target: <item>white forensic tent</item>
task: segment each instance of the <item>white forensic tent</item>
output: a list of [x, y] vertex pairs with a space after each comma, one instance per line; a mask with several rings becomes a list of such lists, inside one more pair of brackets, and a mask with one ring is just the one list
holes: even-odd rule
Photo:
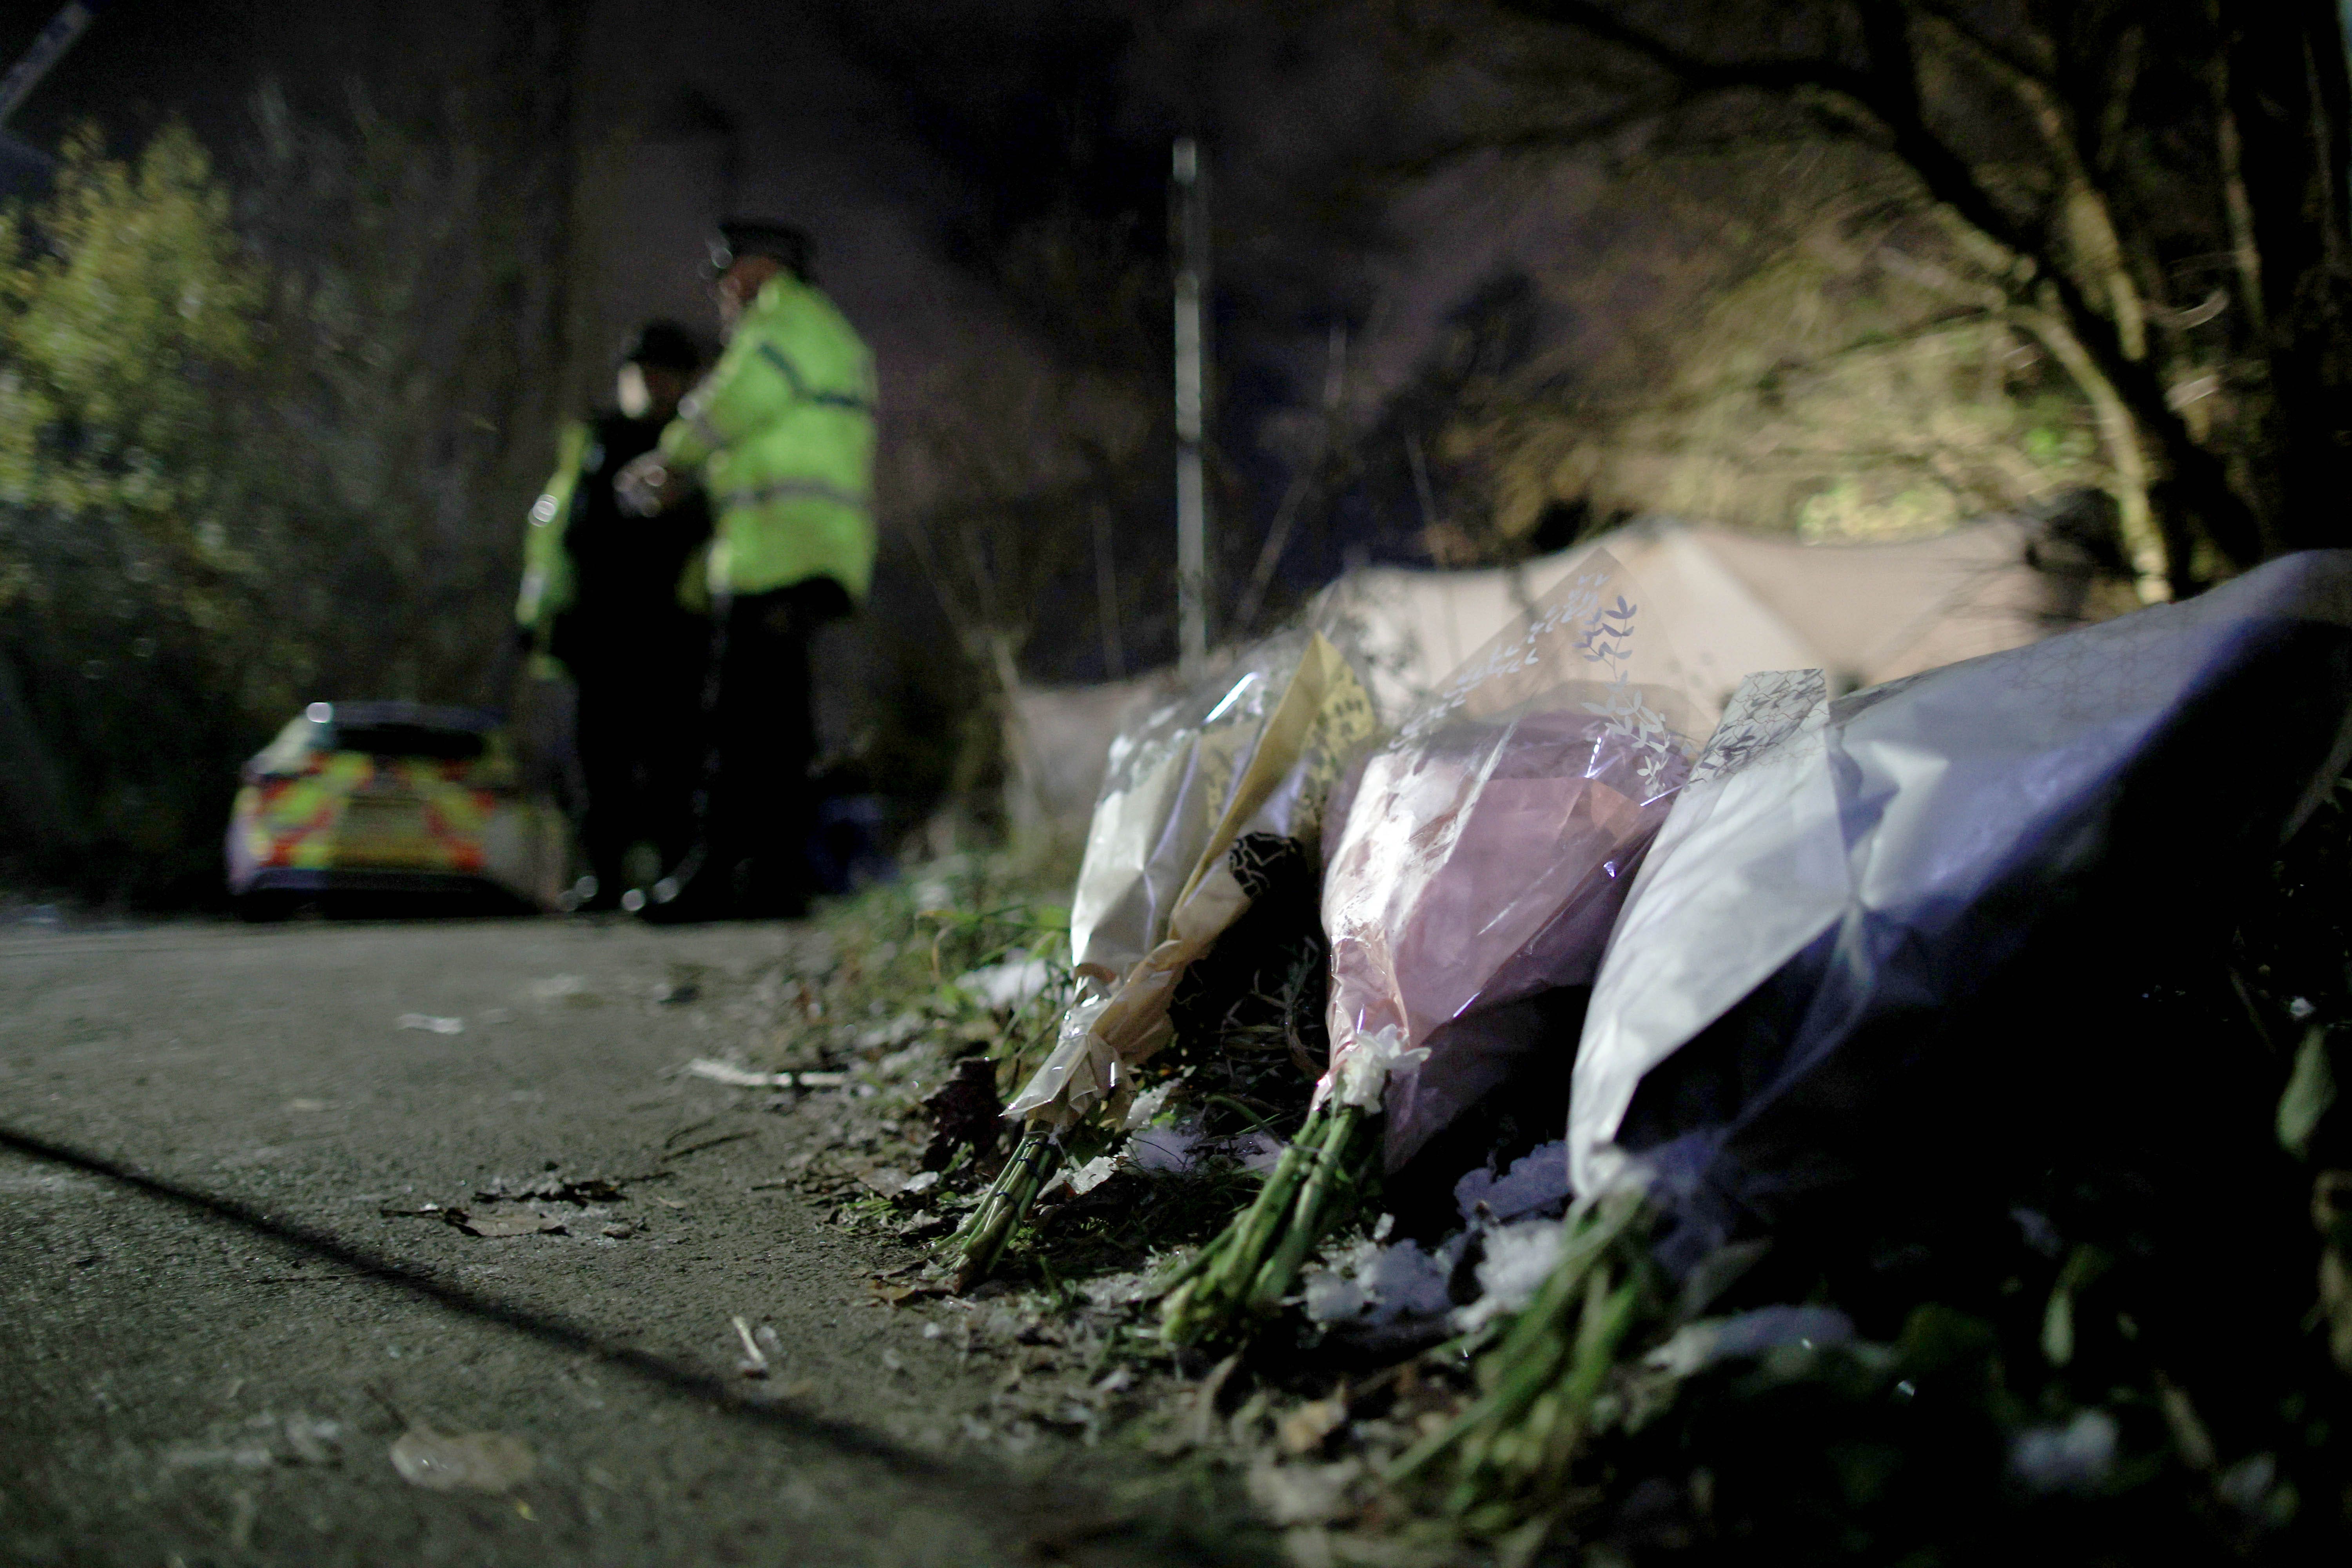
[[1353, 573], [1322, 592], [1309, 615], [1317, 624], [1344, 634], [1370, 663], [1384, 710], [1428, 690], [1593, 551], [1605, 550], [1628, 570], [1650, 602], [1644, 608], [1691, 676], [1692, 693], [1717, 709], [1745, 675], [1759, 669], [1821, 668], [1834, 691], [1856, 689], [2035, 640], [2067, 623], [2063, 587], [2032, 562], [2038, 531], [2026, 521], [2003, 518], [1916, 541], [1864, 544], [1813, 544], [1658, 519], [1642, 521], [1570, 549], [1507, 568], [1452, 573], [1384, 567]]
[[[1665, 637], [1701, 704], [1717, 710], [1745, 675], [1758, 670], [1822, 668], [1833, 694], [2027, 643], [2077, 622], [2083, 580], [2036, 564], [2046, 533], [2029, 519], [1994, 518], [1930, 538], [1885, 543], [1812, 544], [1654, 517], [1516, 566], [1462, 572], [1375, 566], [1347, 574], [1314, 598], [1305, 618], [1366, 662], [1384, 718], [1393, 718], [1548, 591], [1588, 552], [1604, 549], [1629, 571], [1647, 600], [1648, 625]], [[1110, 742], [1130, 705], [1171, 689], [1172, 675], [1162, 672], [1126, 682], [1024, 691], [1008, 743], [1016, 761], [1017, 818], [1082, 819], [1091, 808]]]
[[1009, 817], [1017, 831], [1065, 827], [1083, 831], [1106, 774], [1109, 747], [1131, 711], [1153, 698], [1164, 700], [1181, 689], [1171, 668], [1125, 680], [1056, 687], [1024, 687], [1003, 728], [1007, 763], [1006, 803]]

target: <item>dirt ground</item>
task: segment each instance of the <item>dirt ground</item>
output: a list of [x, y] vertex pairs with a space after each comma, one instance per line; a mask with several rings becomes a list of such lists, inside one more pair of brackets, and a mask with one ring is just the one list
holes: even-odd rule
[[[676, 976], [792, 964], [814, 933], [784, 924], [652, 931], [627, 921], [515, 921], [0, 931], [0, 1563], [190, 1567], [249, 1563], [1135, 1563], [1271, 1561], [1271, 1542], [1129, 1447], [1052, 1436], [1020, 1453], [962, 1439], [1012, 1373], [933, 1312], [893, 1309], [871, 1280], [919, 1254], [829, 1224], [832, 1207], [780, 1179], [826, 1111], [824, 1095], [788, 1105], [677, 1073], [726, 1029], [718, 1007]], [[404, 1480], [391, 1454], [419, 1429], [519, 1438], [530, 1473], [506, 1490], [436, 1490]], [[488, 1204], [475, 1194], [548, 1174], [618, 1181], [618, 1198]], [[495, 1218], [540, 1213], [562, 1231], [488, 1237], [453, 1227], [428, 1203]], [[766, 1378], [740, 1376], [740, 1316], [770, 1363]]]

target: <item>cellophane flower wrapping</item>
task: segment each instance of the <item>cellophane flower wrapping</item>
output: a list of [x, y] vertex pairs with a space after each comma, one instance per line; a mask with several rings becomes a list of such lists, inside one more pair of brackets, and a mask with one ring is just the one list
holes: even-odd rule
[[1590, 984], [1632, 875], [1689, 770], [1703, 721], [1662, 635], [1647, 622], [1637, 585], [1606, 552], [1597, 552], [1465, 664], [1365, 762], [1325, 870], [1323, 913], [1331, 952], [1330, 1067], [1316, 1094], [1387, 1110], [1384, 1160], [1394, 1170], [1463, 1110], [1505, 1080], [1520, 1052], [1573, 1044], [1528, 1039], [1524, 1028], [1484, 1026], [1503, 1005], [1554, 988]]
[[1116, 740], [1090, 827], [1073, 903], [1071, 942], [1079, 994], [1062, 1022], [1053, 1053], [1007, 1109], [1007, 1115], [1059, 1128], [1125, 1102], [1133, 1093], [1132, 1071], [1170, 1040], [1169, 1002], [1185, 966], [1209, 948], [1286, 861], [1303, 858], [1310, 876], [1319, 857], [1323, 806], [1340, 771], [1374, 734], [1378, 724], [1367, 688], [1333, 644], [1318, 633], [1294, 630], [1255, 645], [1217, 676], [1145, 712]]
[[2170, 979], [2205, 974], [2229, 950], [2231, 922], [2253, 881], [2352, 756], [2352, 552], [2312, 552], [2278, 560], [2195, 598], [1833, 699], [1817, 670], [1750, 676], [1679, 798], [1633, 891], [1591, 997], [1574, 1071], [1568, 1135], [1571, 1177], [1580, 1195], [1634, 1186], [1667, 1216], [1659, 1256], [1683, 1269], [1745, 1234], [1827, 1214], [1844, 1230], [1882, 1204], [1921, 1214], [1995, 1187], [1996, 1173], [2023, 1169], [2039, 1181], [2064, 1163], [2185, 1174], [2192, 1190], [2221, 1186], [2200, 1121], [2228, 1099], [2246, 1063], [2161, 1057], [2116, 999], [2162, 1013]]

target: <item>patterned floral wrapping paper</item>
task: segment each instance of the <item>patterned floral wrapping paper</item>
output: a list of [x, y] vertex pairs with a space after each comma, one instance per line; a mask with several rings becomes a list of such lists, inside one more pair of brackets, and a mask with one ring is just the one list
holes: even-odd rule
[[1614, 559], [1598, 552], [1474, 656], [1367, 761], [1327, 867], [1323, 914], [1332, 950], [1331, 1066], [1316, 1096], [1389, 1110], [1385, 1158], [1392, 1170], [1463, 1110], [1507, 1077], [1528, 1048], [1573, 1048], [1569, 1041], [1528, 1040], [1526, 1028], [1503, 1025], [1496, 1010], [1546, 991], [1591, 983], [1632, 875], [1689, 772], [1704, 721], [1661, 634], [1644, 620], [1639, 589]]
[[1055, 1049], [1005, 1113], [1058, 1128], [1102, 1110], [1121, 1111], [1133, 1092], [1132, 1069], [1170, 1042], [1169, 1003], [1184, 968], [1206, 951], [1259, 892], [1267, 863], [1292, 847], [1312, 858], [1321, 839], [1323, 805], [1345, 765], [1377, 731], [1377, 718], [1364, 684], [1333, 644], [1318, 633], [1292, 631], [1255, 646], [1224, 673], [1147, 713], [1117, 741], [1090, 828], [1072, 910], [1072, 948], [1080, 994], [1061, 1025]]

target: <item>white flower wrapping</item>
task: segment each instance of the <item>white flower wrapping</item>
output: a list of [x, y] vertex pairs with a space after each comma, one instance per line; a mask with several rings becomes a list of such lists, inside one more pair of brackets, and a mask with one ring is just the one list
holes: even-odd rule
[[1121, 1115], [1135, 1088], [1133, 1070], [1170, 1042], [1169, 1005], [1181, 973], [1247, 909], [1252, 896], [1233, 863], [1250, 836], [1272, 834], [1312, 847], [1319, 839], [1324, 800], [1345, 759], [1372, 736], [1376, 719], [1363, 685], [1335, 647], [1318, 634], [1290, 632], [1247, 650], [1233, 669], [1145, 715], [1118, 741], [1090, 830], [1072, 911], [1073, 956], [1082, 988], [1045, 1062], [1007, 1108], [1007, 1115], [1058, 1129], [1100, 1114]]
[[1392, 1025], [1359, 1038], [1328, 1079], [1330, 1093], [1339, 1105], [1370, 1110], [1379, 1110], [1390, 1076], [1400, 1069], [1416, 1067], [1431, 1054], [1428, 1047], [1407, 1047], [1404, 1032]]

